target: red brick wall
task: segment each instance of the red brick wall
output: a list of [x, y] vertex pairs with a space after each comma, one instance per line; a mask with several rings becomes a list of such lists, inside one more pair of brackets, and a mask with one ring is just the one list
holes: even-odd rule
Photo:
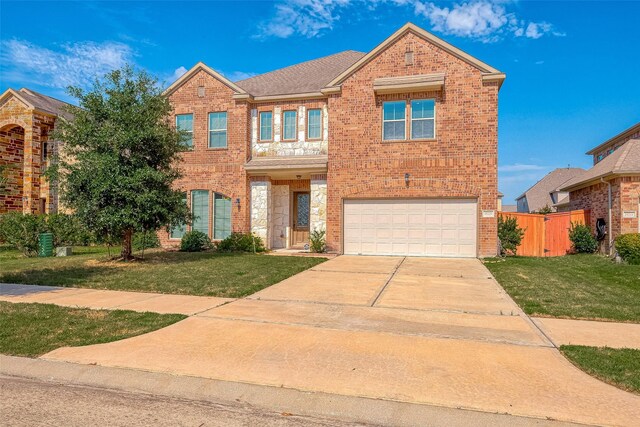
[[0, 165], [10, 165], [9, 169], [2, 171], [6, 180], [2, 189], [0, 189], [0, 213], [5, 213], [11, 211], [17, 211], [22, 212], [23, 204], [24, 156], [24, 129], [21, 127], [11, 127], [9, 126], [0, 131]]
[[621, 218], [621, 233], [636, 233], [640, 232], [639, 225], [640, 208], [639, 204], [640, 196], [640, 176], [621, 177], [621, 184], [622, 191], [621, 200], [621, 211], [636, 211], [636, 218]]
[[[232, 100], [233, 90], [204, 71], [200, 71], [169, 96], [176, 114], [193, 113], [193, 150], [183, 153], [179, 167], [184, 176], [176, 182], [176, 187], [188, 192], [188, 204], [191, 199], [190, 190], [206, 190], [210, 191], [209, 210], [209, 228], [212, 235], [212, 199], [214, 191], [232, 198], [232, 231], [247, 231], [249, 227], [249, 210], [250, 206], [248, 181], [243, 165], [248, 160], [248, 150], [250, 145], [248, 104]], [[208, 113], [227, 111], [227, 148], [208, 148]], [[176, 246], [179, 241], [169, 239], [168, 231], [164, 230], [159, 233], [162, 246]], [[197, 97], [198, 86], [205, 86], [205, 97]], [[239, 197], [240, 207], [235, 203]]]
[[[331, 250], [341, 251], [342, 215], [342, 202], [344, 198], [409, 197], [472, 197], [478, 199], [478, 256], [495, 256], [497, 248], [497, 218], [481, 218], [480, 210], [497, 210], [497, 111], [498, 83], [483, 83], [479, 70], [409, 32], [342, 83], [342, 93], [329, 98], [329, 151], [327, 229], [327, 244]], [[436, 103], [436, 140], [382, 142], [382, 101], [398, 99], [420, 99], [434, 98]], [[374, 78], [434, 73], [446, 72], [445, 90], [407, 95], [375, 96], [372, 87]], [[414, 53], [414, 65], [405, 65], [405, 52], [410, 48]], [[409, 185], [405, 186], [404, 173], [410, 173]]]

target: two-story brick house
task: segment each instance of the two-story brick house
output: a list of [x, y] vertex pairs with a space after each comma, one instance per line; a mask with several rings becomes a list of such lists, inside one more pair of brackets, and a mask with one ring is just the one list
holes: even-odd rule
[[[496, 254], [497, 164], [497, 94], [506, 75], [412, 24], [405, 25], [369, 53], [348, 51], [317, 59], [234, 83], [200, 62], [166, 90], [175, 109], [176, 125], [192, 134], [181, 165], [184, 176], [176, 185], [185, 191], [185, 200], [198, 217], [191, 226], [219, 240], [232, 231], [251, 231], [262, 237], [270, 248], [294, 247], [307, 244], [311, 230], [324, 229], [329, 250], [342, 253], [444, 256], [488, 256]], [[185, 228], [160, 233], [164, 246], [177, 244]]]
[[605, 220], [607, 235], [604, 240], [600, 250], [609, 253], [613, 252], [615, 238], [621, 234], [640, 233], [640, 122], [618, 134], [585, 153], [593, 157], [594, 166], [590, 169], [564, 184], [561, 191], [569, 192], [571, 209], [590, 209], [591, 228], [595, 230], [597, 219]]

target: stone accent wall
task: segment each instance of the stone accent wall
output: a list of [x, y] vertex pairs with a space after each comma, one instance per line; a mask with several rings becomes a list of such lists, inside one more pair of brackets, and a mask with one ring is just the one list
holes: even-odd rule
[[[497, 218], [482, 218], [481, 210], [497, 210], [497, 118], [498, 82], [483, 82], [481, 71], [412, 33], [408, 33], [377, 55], [374, 59], [344, 81], [341, 93], [329, 97], [331, 139], [329, 153], [327, 181], [329, 188], [327, 204], [327, 243], [330, 250], [341, 251], [342, 217], [343, 200], [349, 198], [381, 198], [472, 197], [478, 200], [478, 256], [494, 256], [497, 251]], [[385, 100], [435, 99], [436, 111], [436, 139], [395, 142], [382, 141], [382, 104]], [[373, 80], [377, 78], [435, 73], [446, 72], [444, 90], [419, 93], [376, 96], [373, 90]], [[405, 65], [405, 53], [409, 50], [413, 51], [413, 65]], [[404, 173], [410, 173], [409, 185], [405, 184]]]
[[[253, 157], [276, 156], [291, 156], [326, 155], [328, 151], [328, 126], [329, 114], [325, 100], [302, 100], [296, 102], [262, 105], [251, 110], [251, 151]], [[318, 140], [307, 140], [307, 109], [322, 109], [322, 138]], [[293, 141], [283, 141], [282, 136], [282, 113], [289, 110], [297, 110], [297, 139]], [[269, 141], [260, 141], [259, 136], [259, 112], [271, 111], [273, 119], [273, 138]]]
[[[51, 204], [57, 201], [57, 189], [50, 186], [43, 174], [44, 170], [42, 163], [42, 146], [47, 140], [54, 127], [56, 117], [35, 111], [14, 97], [9, 97], [0, 107], [0, 162], [14, 165], [15, 170], [21, 170], [21, 176], [15, 175], [10, 179], [11, 183], [7, 191], [11, 194], [7, 199], [0, 195], [0, 212], [11, 210], [21, 210], [25, 213], [41, 213], [41, 200], [47, 200], [44, 211], [48, 212], [57, 208]], [[12, 144], [11, 132], [18, 132], [22, 141], [22, 151], [19, 155], [15, 150], [17, 141]], [[10, 151], [14, 154], [7, 155]], [[18, 202], [20, 207], [15, 207]], [[17, 128], [22, 130], [13, 131]]]
[[266, 246], [269, 248], [271, 247], [271, 239], [270, 241], [272, 220], [271, 209], [272, 202], [271, 197], [271, 181], [267, 178], [261, 179], [251, 179], [251, 232], [262, 238]]
[[288, 185], [276, 185], [273, 182], [271, 187], [272, 193], [272, 204], [273, 208], [272, 219], [272, 227], [273, 231], [272, 236], [272, 248], [276, 249], [281, 248], [285, 248], [287, 244], [287, 228], [290, 224], [290, 191]]
[[310, 232], [317, 230], [326, 230], [326, 216], [327, 194], [327, 186], [326, 175], [312, 175], [310, 185]]

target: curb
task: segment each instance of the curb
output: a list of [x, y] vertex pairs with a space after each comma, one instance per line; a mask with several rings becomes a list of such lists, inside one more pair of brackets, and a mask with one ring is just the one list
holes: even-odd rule
[[579, 425], [549, 420], [410, 403], [296, 390], [292, 389], [177, 375], [120, 368], [116, 368], [0, 355], [0, 374], [11, 377], [29, 378], [49, 382], [78, 385], [107, 389], [223, 404], [241, 405], [246, 404], [272, 411], [286, 412], [300, 415], [331, 418], [370, 424], [404, 426], [443, 425], [454, 427], [474, 425], [481, 426], [575, 426]]

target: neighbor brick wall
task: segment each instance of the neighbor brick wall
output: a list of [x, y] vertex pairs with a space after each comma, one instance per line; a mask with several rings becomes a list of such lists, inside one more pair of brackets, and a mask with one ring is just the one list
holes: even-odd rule
[[640, 176], [629, 176], [620, 178], [622, 191], [620, 203], [621, 203], [621, 212], [628, 211], [636, 211], [636, 218], [620, 218], [620, 234], [631, 233], [636, 233], [640, 232], [639, 225], [640, 208], [639, 204], [640, 198]]
[[10, 210], [37, 213], [41, 211], [40, 205], [42, 200], [46, 200], [45, 213], [54, 210], [58, 207], [49, 202], [57, 202], [57, 196], [56, 189], [51, 186], [43, 175], [44, 171], [41, 157], [42, 144], [48, 140], [48, 135], [53, 131], [56, 117], [33, 110], [14, 97], [9, 97], [0, 107], [0, 162], [6, 164], [12, 164], [14, 169], [8, 183], [8, 195], [0, 195], [0, 213]]
[[625, 143], [631, 139], [636, 139], [640, 138], [640, 130], [620, 139], [616, 141], [609, 145], [594, 153], [593, 158], [594, 166], [598, 161], [598, 156], [602, 155], [603, 158], [610, 154], [611, 149], [615, 150], [622, 146]]
[[[250, 117], [247, 103], [232, 100], [233, 90], [204, 71], [200, 71], [169, 96], [174, 110], [173, 123], [175, 123], [175, 114], [193, 113], [193, 150], [182, 153], [182, 160], [178, 165], [184, 176], [175, 182], [175, 187], [188, 192], [188, 204], [191, 200], [191, 190], [206, 190], [210, 191], [209, 210], [209, 229], [212, 236], [212, 194], [216, 192], [232, 198], [232, 231], [249, 231], [249, 185], [243, 165], [247, 161], [250, 141], [248, 130]], [[227, 148], [208, 148], [208, 113], [227, 111]], [[162, 245], [166, 247], [179, 245], [179, 240], [170, 240], [167, 229], [158, 233]], [[198, 96], [198, 86], [203, 86], [205, 90], [204, 98]], [[241, 206], [235, 205], [239, 197]]]
[[[328, 173], [327, 244], [331, 250], [341, 251], [342, 205], [344, 198], [435, 197], [470, 197], [478, 199], [478, 256], [495, 256], [497, 249], [497, 218], [481, 218], [481, 209], [497, 210], [497, 117], [498, 83], [483, 83], [479, 70], [410, 32], [342, 83], [342, 93], [329, 97], [329, 158]], [[434, 98], [436, 105], [436, 140], [382, 142], [382, 102], [387, 100]], [[406, 95], [375, 96], [372, 86], [374, 78], [435, 73], [446, 72], [444, 90]], [[414, 65], [405, 65], [405, 52], [410, 48], [414, 53]], [[405, 185], [404, 173], [410, 173], [409, 186]]]

